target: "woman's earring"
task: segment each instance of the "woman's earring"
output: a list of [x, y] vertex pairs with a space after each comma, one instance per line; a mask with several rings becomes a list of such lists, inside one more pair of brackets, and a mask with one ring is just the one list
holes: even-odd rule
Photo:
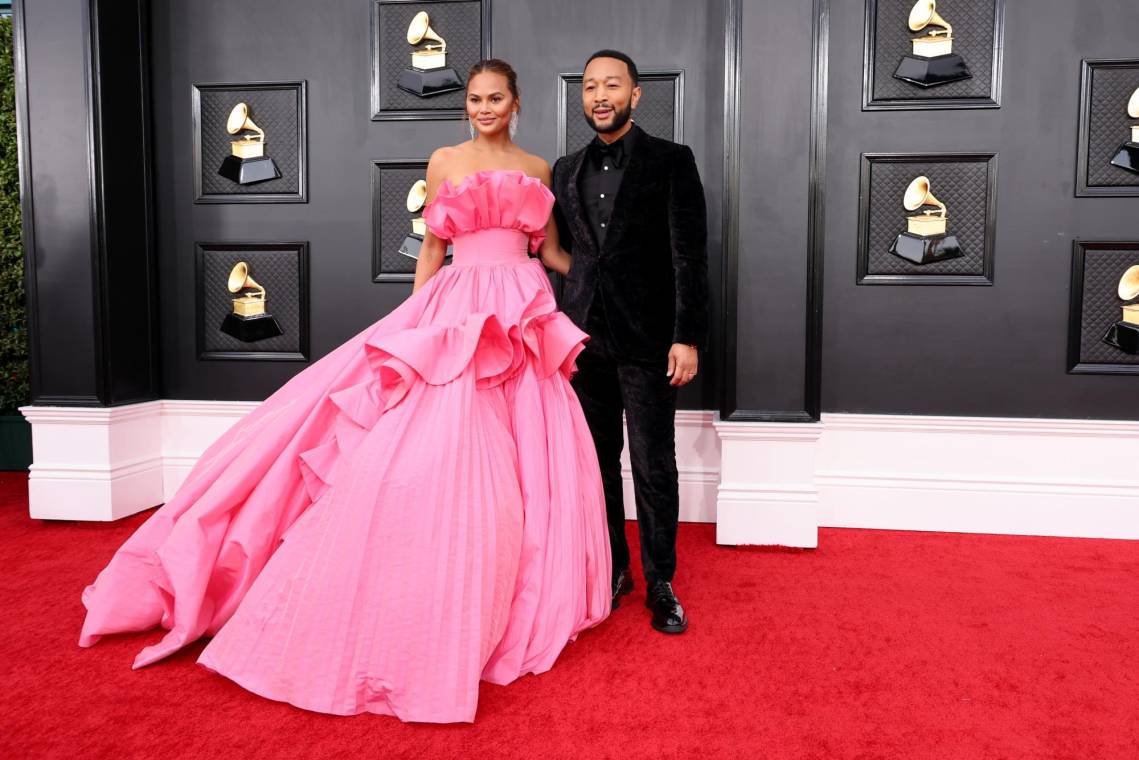
[[511, 139], [514, 139], [516, 135], [518, 127], [518, 113], [516, 110], [512, 115], [509, 124], [509, 132]]
[[476, 139], [476, 129], [474, 126], [472, 121], [468, 117], [468, 122], [470, 137], [472, 140]]

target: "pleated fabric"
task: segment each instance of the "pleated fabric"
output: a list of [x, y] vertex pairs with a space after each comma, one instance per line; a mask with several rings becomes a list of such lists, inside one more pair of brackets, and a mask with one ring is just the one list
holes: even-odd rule
[[89, 647], [105, 634], [164, 626], [166, 637], [138, 654], [135, 668], [155, 662], [204, 635], [214, 636], [198, 662], [263, 696], [329, 714], [381, 713], [409, 721], [473, 721], [481, 678], [500, 684], [550, 668], [567, 642], [608, 616], [611, 568], [602, 489], [593, 442], [569, 380], [586, 336], [557, 310], [545, 270], [526, 254], [543, 231], [553, 200], [541, 182], [515, 171], [474, 174], [458, 186], [445, 185], [424, 213], [433, 231], [454, 242], [455, 261], [390, 314], [299, 374], [218, 439], [203, 455], [173, 499], [141, 526], [82, 595], [88, 610], [79, 644]]

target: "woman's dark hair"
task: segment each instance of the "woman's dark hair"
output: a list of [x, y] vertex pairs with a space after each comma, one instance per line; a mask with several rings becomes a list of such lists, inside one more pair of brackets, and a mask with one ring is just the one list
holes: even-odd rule
[[503, 60], [495, 58], [478, 60], [470, 69], [468, 75], [468, 88], [471, 80], [475, 75], [488, 72], [500, 74], [506, 78], [510, 92], [517, 101], [521, 98], [517, 83], [517, 74], [511, 65]]
[[590, 56], [586, 63], [586, 66], [595, 59], [600, 58], [612, 58], [624, 62], [627, 66], [634, 86], [639, 85], [639, 73], [635, 62], [626, 53], [611, 49], [604, 49], [596, 52]]

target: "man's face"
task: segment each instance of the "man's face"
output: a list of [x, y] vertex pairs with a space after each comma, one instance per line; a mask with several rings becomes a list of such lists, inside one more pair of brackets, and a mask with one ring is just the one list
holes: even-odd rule
[[598, 134], [618, 131], [628, 122], [641, 94], [640, 86], [634, 86], [628, 67], [623, 61], [614, 58], [600, 57], [589, 62], [584, 73], [582, 87], [582, 100], [585, 119]]

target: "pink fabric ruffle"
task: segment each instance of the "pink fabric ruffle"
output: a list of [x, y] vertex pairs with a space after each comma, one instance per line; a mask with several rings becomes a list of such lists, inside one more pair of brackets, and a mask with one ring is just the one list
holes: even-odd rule
[[423, 209], [424, 220], [434, 235], [445, 240], [452, 240], [456, 235], [491, 228], [515, 229], [525, 232], [530, 236], [529, 248], [532, 253], [538, 250], [545, 238], [545, 227], [554, 203], [554, 195], [540, 180], [521, 171], [494, 170], [477, 172], [466, 177], [455, 187], [446, 181], [441, 184], [434, 199]]

